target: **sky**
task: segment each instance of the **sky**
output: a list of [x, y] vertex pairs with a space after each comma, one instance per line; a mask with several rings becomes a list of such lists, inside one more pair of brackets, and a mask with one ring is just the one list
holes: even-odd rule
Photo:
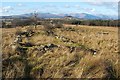
[[52, 1], [54, 2], [50, 1], [52, 2], [34, 2], [36, 1], [32, 2], [25, 2], [21, 0], [21, 2], [10, 1], [10, 0], [9, 1], [5, 0], [6, 1], [2, 2], [2, 6], [0, 6], [0, 16], [2, 16], [17, 15], [29, 13], [36, 12], [46, 13], [61, 14], [77, 13], [83, 13], [96, 14], [94, 15], [98, 14], [109, 15], [107, 16], [111, 15], [116, 16], [118, 15], [118, 2], [69, 2], [71, 1], [67, 2], [58, 2]]

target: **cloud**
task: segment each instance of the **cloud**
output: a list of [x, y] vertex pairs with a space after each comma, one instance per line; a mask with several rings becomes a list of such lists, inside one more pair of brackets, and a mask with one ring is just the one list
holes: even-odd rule
[[89, 3], [90, 5], [99, 6], [100, 6], [104, 3], [102, 2], [86, 2]]
[[81, 6], [79, 5], [75, 5], [75, 7], [79, 8]]
[[95, 11], [94, 7], [92, 10], [91, 8], [91, 12], [94, 12]]
[[118, 7], [118, 2], [86, 2], [90, 5], [96, 6], [105, 7], [109, 9], [117, 9]]
[[118, 3], [115, 2], [111, 3], [109, 2], [105, 2], [101, 5], [103, 6], [107, 8], [107, 9], [111, 9], [111, 10], [119, 12], [118, 11]]
[[66, 4], [64, 7], [66, 8], [70, 8], [70, 5]]
[[[118, 2], [102, 2], [98, 1], [100, 2], [87, 2], [88, 4], [95, 7], [99, 7], [100, 8], [101, 7], [107, 10], [107, 11], [111, 11], [117, 14], [118, 12]], [[94, 11], [93, 9], [92, 11]], [[104, 14], [104, 13], [103, 12], [103, 14]]]
[[16, 4], [19, 6], [23, 6], [24, 5], [20, 3]]
[[97, 12], [95, 8], [82, 8], [83, 12], [92, 14], [96, 14], [96, 12]]
[[2, 7], [0, 7], [0, 13], [2, 13]]
[[11, 11], [10, 10], [14, 9], [10, 6], [4, 6], [6, 7], [2, 7], [2, 9], [1, 9], [3, 13], [7, 13]]

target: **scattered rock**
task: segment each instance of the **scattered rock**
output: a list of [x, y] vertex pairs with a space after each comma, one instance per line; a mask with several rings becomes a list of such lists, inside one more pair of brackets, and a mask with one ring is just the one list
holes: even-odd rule
[[64, 30], [69, 31], [77, 31], [73, 28], [69, 27], [69, 28], [62, 29]]
[[103, 34], [108, 35], [110, 33], [106, 32], [103, 32]]
[[70, 53], [72, 53], [75, 49], [75, 47], [69, 47]]
[[22, 40], [21, 35], [17, 35], [17, 36], [14, 41], [14, 43], [18, 43], [22, 42]]
[[87, 50], [89, 51], [93, 54], [91, 55], [96, 55], [97, 53], [97, 51], [92, 49]]
[[50, 48], [57, 47], [59, 47], [57, 45], [51, 44], [46, 45]]
[[20, 46], [27, 47], [31, 47], [35, 45], [29, 42], [25, 42], [27, 43], [20, 43], [19, 42]]
[[98, 32], [98, 34], [102, 34], [107, 35], [110, 33], [106, 32]]
[[42, 48], [45, 50], [50, 50], [51, 48], [58, 47], [58, 46], [53, 44], [49, 44], [47, 45], [46, 45]]

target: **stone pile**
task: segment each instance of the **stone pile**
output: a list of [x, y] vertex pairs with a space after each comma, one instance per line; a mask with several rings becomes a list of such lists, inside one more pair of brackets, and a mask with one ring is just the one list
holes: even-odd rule
[[45, 51], [50, 50], [53, 48], [58, 47], [57, 45], [53, 44], [48, 44], [46, 45], [41, 45], [41, 49]]

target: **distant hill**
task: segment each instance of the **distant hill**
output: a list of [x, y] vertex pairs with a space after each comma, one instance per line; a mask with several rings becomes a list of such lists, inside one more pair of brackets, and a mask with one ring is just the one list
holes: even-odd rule
[[99, 19], [106, 20], [111, 19], [115, 20], [119, 18], [116, 16], [109, 16], [101, 14], [94, 15], [86, 13], [72, 13], [70, 14], [58, 14], [61, 16], [71, 16], [76, 18], [85, 19], [94, 19], [92, 20]]
[[[75, 18], [84, 19], [93, 19], [91, 20], [100, 19], [104, 20], [113, 19], [117, 19], [117, 16], [108, 16], [100, 14], [98, 15], [94, 15], [86, 13], [77, 13], [63, 14], [59, 14], [45, 13], [37, 13], [37, 17], [40, 18], [63, 18], [67, 16], [71, 16]], [[33, 16], [33, 14], [31, 13], [27, 14], [18, 15], [6, 16], [0, 16], [0, 18], [8, 19], [11, 18], [20, 18], [25, 19]]]
[[73, 14], [68, 14], [71, 16], [82, 19], [100, 19], [100, 17], [89, 14], [85, 13], [71, 13]]
[[[55, 15], [57, 14], [45, 13], [37, 13], [37, 17], [40, 18], [62, 18], [64, 16]], [[30, 17], [34, 15], [31, 13], [30, 14], [26, 14], [20, 15], [26, 17]]]

